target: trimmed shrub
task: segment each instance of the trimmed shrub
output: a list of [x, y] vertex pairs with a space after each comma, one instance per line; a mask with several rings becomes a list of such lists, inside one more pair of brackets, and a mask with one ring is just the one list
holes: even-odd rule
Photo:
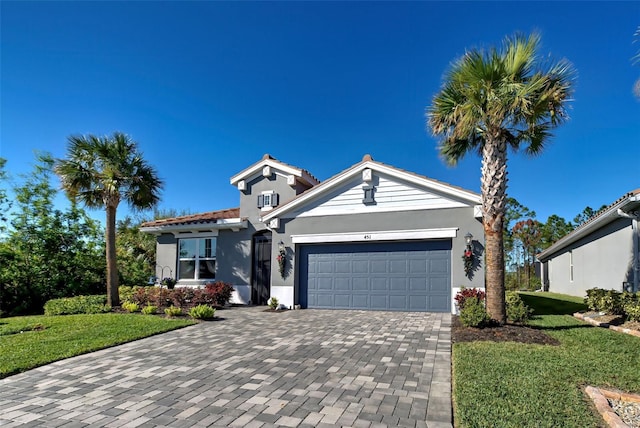
[[79, 296], [67, 298], [55, 299], [50, 300], [45, 303], [44, 308], [45, 315], [59, 315], [82, 314], [94, 314], [107, 312], [111, 312], [111, 307], [106, 304], [106, 295], [92, 295], [88, 296]]
[[140, 310], [139, 305], [135, 303], [126, 301], [128, 302], [121, 303], [123, 304], [121, 305], [123, 309], [131, 313], [136, 312]]
[[466, 298], [460, 312], [460, 320], [465, 327], [472, 327], [481, 328], [487, 325], [490, 319], [490, 318], [486, 311], [483, 301], [476, 297]]
[[585, 303], [591, 311], [600, 311], [600, 304], [601, 300], [604, 296], [605, 290], [598, 288], [587, 289], [586, 292], [587, 296], [583, 299]]
[[171, 317], [181, 316], [183, 313], [181, 308], [172, 305], [169, 307], [164, 309], [166, 316]]
[[462, 310], [465, 304], [468, 299], [476, 299], [480, 301], [484, 301], [486, 295], [484, 291], [476, 288], [469, 288], [461, 287], [460, 291], [456, 294], [455, 299], [459, 309]]
[[519, 294], [515, 292], [506, 292], [506, 311], [507, 319], [512, 322], [522, 323], [526, 323], [529, 319], [532, 311], [524, 302], [521, 298]]
[[624, 307], [624, 310], [627, 318], [629, 321], [640, 322], [640, 301], [637, 300], [634, 302], [627, 303]]
[[215, 317], [215, 309], [208, 305], [201, 305], [203, 304], [191, 308], [189, 314], [192, 318], [199, 319], [211, 319]]
[[605, 312], [611, 315], [622, 315], [624, 312], [621, 296], [623, 294], [614, 290], [606, 290], [603, 297], [600, 300], [599, 306], [601, 311]]
[[268, 304], [269, 305], [271, 309], [275, 310], [278, 308], [279, 302], [277, 298], [273, 297], [271, 297]]
[[148, 305], [144, 307], [141, 312], [146, 315], [152, 315], [156, 313], [158, 309], [158, 307], [153, 305]]
[[222, 307], [228, 304], [232, 296], [234, 289], [232, 285], [228, 283], [220, 281], [216, 281], [218, 282], [206, 284], [204, 288], [204, 292], [212, 298], [214, 304], [220, 307]]

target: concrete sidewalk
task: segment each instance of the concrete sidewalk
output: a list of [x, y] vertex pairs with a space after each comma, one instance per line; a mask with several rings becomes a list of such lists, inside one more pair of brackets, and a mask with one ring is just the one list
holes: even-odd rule
[[0, 381], [0, 426], [84, 427], [109, 427], [306, 426], [311, 427], [334, 426], [372, 427], [395, 426], [442, 428], [451, 426], [450, 314], [306, 310], [267, 314], [263, 308], [242, 307], [217, 311], [220, 319], [47, 365]]

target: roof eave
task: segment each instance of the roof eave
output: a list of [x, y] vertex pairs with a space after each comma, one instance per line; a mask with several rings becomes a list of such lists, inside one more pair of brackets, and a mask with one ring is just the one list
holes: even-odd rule
[[617, 213], [619, 209], [623, 210], [629, 206], [634, 204], [640, 201], [640, 195], [636, 195], [629, 196], [610, 206], [596, 218], [592, 221], [586, 223], [559, 240], [548, 248], [538, 254], [537, 257], [540, 261], [546, 261], [553, 255], [563, 249], [588, 235], [592, 232], [622, 217]]
[[141, 227], [139, 230], [144, 233], [149, 233], [155, 235], [159, 235], [165, 233], [170, 233], [191, 232], [196, 233], [223, 230], [234, 230], [245, 229], [249, 226], [247, 220], [237, 219], [225, 219], [214, 222], [208, 222], [187, 224], [167, 225]]
[[350, 168], [324, 181], [317, 186], [309, 190], [307, 194], [303, 194], [300, 198], [295, 199], [288, 203], [271, 211], [263, 217], [259, 218], [262, 222], [266, 222], [287, 212], [322, 194], [333, 187], [343, 183], [367, 168], [371, 168], [392, 175], [397, 176], [410, 182], [453, 196], [463, 199], [474, 205], [481, 204], [481, 196], [475, 193], [461, 189], [455, 189], [445, 184], [431, 180], [426, 177], [421, 177], [371, 160], [367, 160], [354, 165]]

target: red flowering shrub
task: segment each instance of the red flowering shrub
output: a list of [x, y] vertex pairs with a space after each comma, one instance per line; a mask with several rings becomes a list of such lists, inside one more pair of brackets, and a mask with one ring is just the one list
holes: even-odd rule
[[462, 310], [466, 301], [469, 299], [473, 298], [480, 302], [485, 301], [485, 291], [475, 288], [466, 288], [462, 287], [460, 291], [456, 294], [455, 299], [459, 309]]
[[232, 285], [228, 283], [220, 281], [213, 283], [209, 283], [205, 285], [204, 291], [207, 295], [211, 296], [214, 304], [218, 306], [225, 306], [230, 300], [232, 296], [234, 289]]

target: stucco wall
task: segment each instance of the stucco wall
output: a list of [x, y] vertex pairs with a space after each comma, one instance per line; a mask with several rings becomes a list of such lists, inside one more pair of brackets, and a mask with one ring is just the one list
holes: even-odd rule
[[[279, 298], [294, 294], [294, 303], [298, 303], [297, 289], [298, 283], [297, 275], [293, 268], [293, 262], [297, 249], [291, 241], [291, 235], [326, 233], [383, 231], [448, 228], [458, 228], [457, 235], [452, 241], [452, 260], [451, 264], [452, 278], [452, 289], [462, 286], [469, 287], [484, 287], [484, 246], [483, 229], [480, 219], [474, 218], [472, 207], [436, 210], [408, 211], [369, 214], [339, 215], [327, 217], [301, 217], [293, 219], [283, 219], [279, 229], [273, 233], [272, 277], [272, 287], [278, 287]], [[472, 279], [465, 277], [462, 255], [466, 246], [464, 236], [468, 231], [474, 235], [474, 245], [482, 254], [480, 258], [481, 262]], [[284, 279], [280, 277], [276, 260], [278, 250], [277, 244], [281, 239], [287, 248], [287, 274]], [[288, 290], [280, 287], [288, 287]]]
[[263, 211], [257, 207], [258, 196], [264, 191], [274, 191], [279, 194], [279, 206], [296, 197], [296, 189], [287, 184], [287, 178], [273, 172], [269, 178], [259, 175], [246, 182], [246, 191], [239, 191], [240, 203], [240, 216], [249, 220], [257, 229], [265, 227], [257, 220], [263, 215], [269, 211]]
[[[622, 282], [632, 280], [632, 237], [631, 220], [621, 218], [611, 223], [555, 254], [546, 263], [549, 286], [549, 291], [583, 297], [587, 289], [595, 287], [622, 291]], [[570, 274], [571, 254], [573, 258], [573, 282]]]

